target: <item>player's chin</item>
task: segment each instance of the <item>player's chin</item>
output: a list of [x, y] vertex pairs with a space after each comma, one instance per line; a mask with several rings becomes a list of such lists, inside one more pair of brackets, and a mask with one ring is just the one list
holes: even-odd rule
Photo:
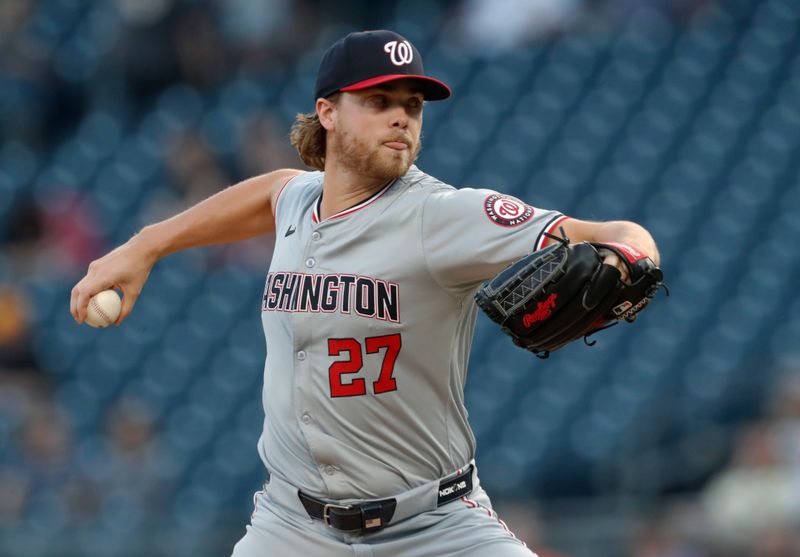
[[377, 165], [379, 173], [386, 178], [391, 179], [400, 177], [406, 174], [412, 162], [409, 155], [410, 151], [394, 151], [394, 153], [381, 157]]

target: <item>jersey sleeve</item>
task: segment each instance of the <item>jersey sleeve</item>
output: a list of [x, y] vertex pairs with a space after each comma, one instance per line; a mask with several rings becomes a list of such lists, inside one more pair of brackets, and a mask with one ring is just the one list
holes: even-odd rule
[[273, 212], [275, 216], [275, 220], [277, 225], [278, 219], [278, 210], [280, 206], [282, 197], [284, 192], [289, 184], [296, 178], [303, 175], [303, 173], [299, 174], [290, 176], [286, 179], [284, 181], [275, 198], [275, 208]]
[[512, 196], [487, 189], [447, 189], [436, 190], [427, 198], [422, 210], [422, 246], [428, 270], [440, 286], [454, 293], [464, 293], [492, 277], [512, 262], [543, 247], [547, 240], [545, 232], [554, 233], [567, 217], [560, 212], [533, 207]]
[[314, 199], [319, 196], [322, 188], [323, 173], [315, 171], [306, 171], [288, 178], [279, 191], [275, 200], [274, 219], [276, 231], [283, 231], [298, 224], [298, 217], [312, 204]]

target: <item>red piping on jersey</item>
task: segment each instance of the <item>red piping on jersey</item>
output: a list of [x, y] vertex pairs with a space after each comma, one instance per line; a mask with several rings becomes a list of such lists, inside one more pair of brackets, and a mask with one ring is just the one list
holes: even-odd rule
[[252, 521], [257, 511], [258, 500], [259, 496], [265, 493], [264, 489], [259, 491], [255, 492], [253, 498], [254, 509], [252, 514], [251, 515], [251, 521]]
[[[562, 216], [555, 221], [545, 232], [550, 234], [554, 234], [554, 230], [557, 230], [558, 226], [570, 217], [566, 216]], [[540, 242], [540, 246], [537, 247], [537, 249], [541, 249], [547, 246], [547, 245], [550, 240], [545, 234], [542, 234], [542, 238]]]
[[290, 176], [282, 186], [279, 191], [275, 199], [275, 205], [273, 210], [273, 214], [274, 220], [277, 227], [277, 213], [278, 203], [281, 195], [288, 184], [291, 180], [300, 175], [299, 173], [294, 175]]
[[[513, 532], [510, 530], [504, 521], [500, 519], [500, 517], [489, 508], [477, 502], [467, 498], [466, 496], [462, 496], [461, 499], [464, 502], [471, 508], [476, 508], [481, 509], [486, 511], [489, 517], [495, 518], [497, 521], [512, 538], [517, 539]], [[526, 548], [528, 546], [523, 542], [521, 542]]]
[[[364, 208], [378, 199], [397, 181], [392, 179], [384, 188], [362, 202], [354, 206], [339, 212], [323, 220], [326, 221], [342, 217]], [[318, 213], [318, 208], [321, 200], [321, 196], [314, 205], [312, 213], [312, 222], [317, 225], [320, 221]]]

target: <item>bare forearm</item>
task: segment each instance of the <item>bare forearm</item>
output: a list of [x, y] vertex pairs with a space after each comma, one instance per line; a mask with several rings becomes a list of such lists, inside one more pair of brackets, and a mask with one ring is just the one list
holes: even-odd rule
[[225, 189], [169, 219], [147, 226], [138, 234], [132, 238], [130, 242], [148, 251], [156, 259], [187, 248], [239, 241], [265, 234], [274, 230], [269, 183], [266, 177], [256, 177]]
[[626, 244], [632, 246], [648, 256], [654, 261], [656, 265], [660, 265], [660, 255], [652, 235], [643, 227], [635, 223], [628, 221], [611, 221], [600, 224], [595, 230], [593, 241], [604, 243], [612, 242]]
[[283, 169], [252, 178], [220, 192], [200, 203], [169, 219], [146, 227], [127, 242], [90, 264], [87, 273], [71, 291], [70, 311], [77, 322], [82, 323], [85, 316], [90, 297], [105, 289], [116, 288], [124, 292], [122, 309], [117, 324], [121, 323], [131, 311], [153, 267], [159, 258], [182, 249], [213, 244], [231, 242], [257, 236], [274, 230], [273, 206], [281, 189], [287, 181], [302, 172], [294, 169]]

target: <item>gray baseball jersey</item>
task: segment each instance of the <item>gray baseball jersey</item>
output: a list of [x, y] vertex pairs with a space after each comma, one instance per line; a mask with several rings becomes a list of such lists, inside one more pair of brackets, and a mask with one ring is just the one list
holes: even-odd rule
[[477, 287], [511, 262], [542, 246], [545, 231], [553, 231], [564, 217], [559, 213], [531, 207], [512, 197], [484, 189], [454, 189], [412, 166], [405, 176], [389, 183], [361, 204], [320, 221], [319, 214], [324, 173], [308, 172], [289, 180], [276, 200], [276, 244], [264, 291], [262, 317], [267, 345], [263, 397], [265, 420], [258, 450], [269, 472], [312, 495], [328, 499], [368, 499], [392, 496], [455, 471], [474, 458], [475, 440], [468, 423], [462, 396], [477, 309], [472, 297]]

